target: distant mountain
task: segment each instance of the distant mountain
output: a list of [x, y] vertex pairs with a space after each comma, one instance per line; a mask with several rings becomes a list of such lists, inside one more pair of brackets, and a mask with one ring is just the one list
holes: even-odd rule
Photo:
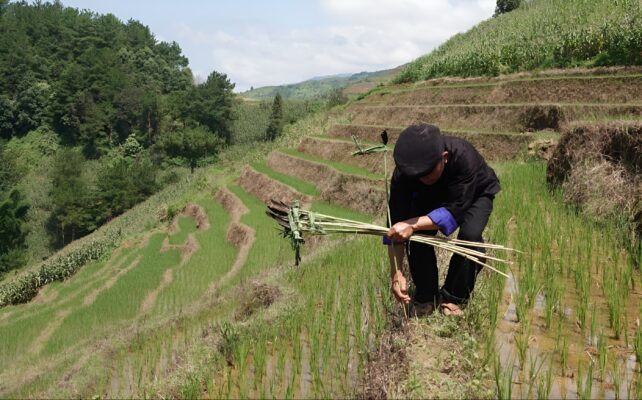
[[392, 69], [370, 72], [363, 72], [348, 74], [339, 74], [327, 76], [314, 77], [305, 81], [298, 83], [276, 86], [267, 86], [250, 90], [240, 93], [240, 96], [248, 99], [259, 100], [267, 100], [272, 99], [278, 91], [284, 99], [309, 100], [324, 97], [334, 90], [339, 89], [344, 89], [344, 93], [348, 95], [355, 95], [366, 91], [380, 83], [390, 80], [400, 71], [400, 67]]

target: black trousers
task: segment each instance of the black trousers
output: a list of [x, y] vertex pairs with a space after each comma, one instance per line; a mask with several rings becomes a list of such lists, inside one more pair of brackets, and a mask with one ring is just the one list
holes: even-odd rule
[[[481, 266], [461, 256], [453, 254], [450, 262], [447, 276], [444, 285], [440, 291], [438, 287], [438, 269], [436, 256], [433, 246], [413, 242], [409, 242], [406, 248], [411, 274], [416, 288], [415, 301], [420, 302], [437, 302], [441, 295], [441, 302], [460, 304], [466, 303], [474, 288], [477, 274], [481, 270]], [[489, 197], [481, 197], [476, 199], [467, 211], [459, 228], [458, 239], [471, 241], [483, 242], [482, 234], [488, 222], [493, 206], [493, 199]], [[428, 234], [436, 234], [436, 231], [424, 231]], [[421, 215], [427, 213], [422, 212], [415, 215]], [[475, 249], [484, 252], [482, 248]]]

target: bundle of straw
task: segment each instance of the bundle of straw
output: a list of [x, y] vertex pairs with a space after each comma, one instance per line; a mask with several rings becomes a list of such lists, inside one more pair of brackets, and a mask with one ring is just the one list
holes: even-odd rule
[[[303, 236], [303, 232], [316, 235], [323, 235], [335, 233], [386, 236], [390, 228], [372, 224], [336, 217], [301, 209], [297, 201], [291, 206], [284, 203], [272, 200], [266, 213], [275, 220], [283, 228], [283, 236], [290, 239], [293, 248], [295, 252], [295, 259], [297, 266], [300, 260], [300, 250], [305, 241]], [[484, 260], [491, 260], [510, 265], [510, 262], [496, 257], [489, 256], [473, 248], [481, 248], [508, 251], [518, 251], [499, 245], [445, 238], [422, 234], [413, 234], [409, 240], [434, 246], [459, 255], [508, 278], [505, 273], [485, 263]]]

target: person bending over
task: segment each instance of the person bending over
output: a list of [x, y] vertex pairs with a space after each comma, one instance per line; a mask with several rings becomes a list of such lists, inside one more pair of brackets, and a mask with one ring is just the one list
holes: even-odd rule
[[476, 277], [481, 268], [476, 263], [456, 254], [452, 256], [444, 286], [439, 290], [437, 260], [433, 246], [407, 241], [414, 232], [435, 235], [438, 230], [448, 237], [459, 227], [458, 239], [470, 241], [482, 242], [482, 234], [492, 212], [494, 196], [500, 191], [499, 181], [493, 169], [489, 167], [476, 149], [467, 141], [460, 138], [442, 135], [438, 127], [426, 123], [408, 126], [399, 136], [394, 149], [393, 155], [396, 166], [391, 179], [389, 206], [392, 225], [383, 241], [388, 247], [391, 271], [391, 290], [398, 301], [409, 304], [411, 299], [407, 291], [407, 282], [401, 271], [395, 268], [394, 257], [400, 268], [406, 255], [416, 290], [411, 306], [411, 314], [418, 316], [430, 315], [438, 306], [445, 315], [460, 315], [474, 288]]

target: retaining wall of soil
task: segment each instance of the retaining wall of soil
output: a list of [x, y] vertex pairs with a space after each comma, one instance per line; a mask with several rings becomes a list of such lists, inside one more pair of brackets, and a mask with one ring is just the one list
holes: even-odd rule
[[382, 188], [382, 182], [359, 176], [342, 173], [327, 165], [298, 158], [277, 151], [269, 154], [267, 163], [274, 170], [291, 175], [315, 184], [321, 193], [320, 199], [367, 214], [379, 215], [383, 214], [385, 193]]
[[520, 132], [549, 129], [558, 130], [565, 124], [571, 121], [590, 119], [601, 119], [618, 117], [635, 118], [642, 118], [642, 105], [612, 105], [580, 104], [576, 105], [538, 104], [455, 105], [413, 106], [379, 106], [363, 103], [356, 103], [348, 108], [346, 112], [352, 123], [360, 125], [380, 125], [405, 126], [418, 122], [429, 123], [448, 129]]
[[[486, 160], [493, 161], [509, 160], [514, 159], [523, 154], [530, 142], [534, 140], [533, 135], [529, 133], [515, 134], [493, 133], [462, 132], [443, 130], [442, 134], [464, 138], [473, 144]], [[330, 133], [336, 137], [349, 138], [353, 133], [360, 140], [364, 141], [375, 142], [379, 140], [381, 131], [386, 129], [392, 142], [396, 141], [402, 128], [387, 128], [380, 126], [368, 126], [337, 124], [330, 127]], [[332, 150], [338, 146], [327, 141], [311, 138], [305, 138], [299, 147], [300, 151], [321, 156], [320, 154], [332, 154], [339, 150]], [[356, 164], [379, 174], [381, 169], [371, 169], [367, 162], [363, 160]], [[344, 146], [346, 150], [355, 148], [354, 143], [349, 143]], [[322, 146], [316, 142], [322, 142], [329, 148], [316, 148]], [[346, 157], [346, 163], [355, 164]], [[348, 150], [348, 155], [355, 150]]]
[[[384, 168], [383, 161], [384, 153], [376, 153], [360, 155], [351, 155], [357, 148], [353, 142], [327, 140], [311, 137], [305, 137], [298, 146], [298, 151], [309, 154], [328, 160], [357, 166], [382, 176], [383, 178]], [[394, 163], [391, 150], [389, 151], [387, 157], [388, 175], [394, 167]], [[364, 149], [371, 144], [363, 144]]]
[[267, 204], [270, 200], [280, 201], [290, 205], [295, 200], [299, 200], [302, 205], [309, 205], [313, 201], [311, 197], [300, 193], [291, 187], [275, 180], [264, 174], [258, 172], [249, 166], [246, 166], [237, 180], [237, 183], [246, 191]]
[[624, 74], [619, 76], [581, 76], [532, 78], [508, 80], [497, 82], [446, 82], [439, 85], [417, 86], [399, 90], [394, 89], [377, 91], [367, 97], [367, 101], [390, 105], [413, 104], [413, 105], [450, 104], [544, 103], [621, 103], [638, 102], [642, 97], [642, 74]]
[[612, 122], [607, 124], [587, 125], [577, 125], [564, 132], [547, 165], [547, 180], [552, 186], [561, 187], [566, 199], [579, 207], [588, 215], [598, 220], [608, 220], [614, 217], [624, 217], [629, 223], [638, 238], [642, 238], [642, 124], [638, 122]]

